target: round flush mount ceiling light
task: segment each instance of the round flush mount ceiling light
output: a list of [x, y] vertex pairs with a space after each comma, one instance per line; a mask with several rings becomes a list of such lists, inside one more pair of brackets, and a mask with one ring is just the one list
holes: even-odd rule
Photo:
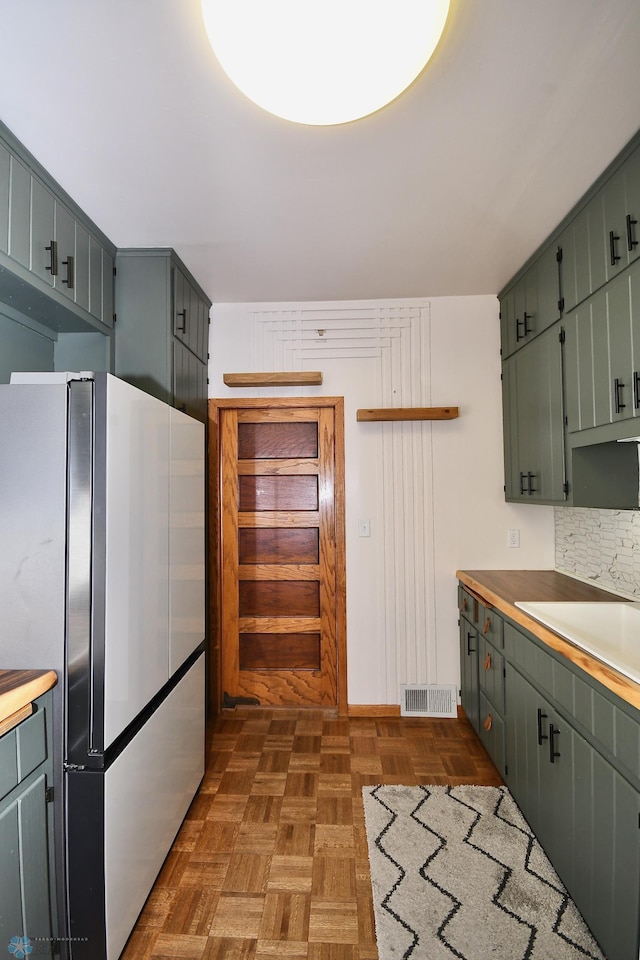
[[206, 30], [214, 53], [230, 79], [248, 98], [272, 114], [297, 123], [316, 125], [340, 124], [371, 114], [399, 96], [422, 71], [437, 46], [447, 18], [450, 0], [201, 0]]

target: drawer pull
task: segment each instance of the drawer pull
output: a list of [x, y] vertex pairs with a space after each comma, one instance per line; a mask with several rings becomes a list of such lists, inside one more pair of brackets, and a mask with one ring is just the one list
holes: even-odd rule
[[617, 262], [622, 258], [617, 253], [617, 249], [616, 245], [620, 238], [619, 235], [614, 234], [614, 230], [609, 232], [610, 254], [610, 260], [611, 266], [615, 266]]
[[58, 274], [58, 264], [57, 245], [57, 241], [52, 239], [49, 246], [45, 246], [45, 250], [50, 253], [50, 262], [45, 269], [50, 272], [52, 277], [57, 276]]
[[483, 722], [483, 726], [486, 731], [490, 731], [492, 727], [493, 719], [492, 721], [492, 716], [489, 712]]
[[461, 608], [463, 612], [466, 612], [468, 608], [468, 600], [466, 596], [462, 599], [462, 604]]
[[485, 671], [489, 671], [491, 669], [492, 665], [492, 658], [490, 650], [486, 655], [484, 662], [484, 667]]
[[537, 708], [537, 736], [538, 746], [542, 745], [543, 741], [548, 739], [548, 735], [542, 733], [542, 721], [547, 718], [547, 714], [543, 712], [541, 708]]
[[178, 332], [185, 334], [186, 333], [187, 319], [187, 312], [186, 307], [184, 310], [177, 312], [177, 317], [182, 317], [182, 325], [178, 324], [176, 328]]
[[491, 618], [488, 616], [485, 621], [484, 627], [483, 630], [483, 635], [485, 635], [489, 632], [491, 625]]
[[467, 654], [470, 655], [475, 654], [476, 650], [471, 648], [471, 640], [473, 635], [471, 632], [467, 632]]

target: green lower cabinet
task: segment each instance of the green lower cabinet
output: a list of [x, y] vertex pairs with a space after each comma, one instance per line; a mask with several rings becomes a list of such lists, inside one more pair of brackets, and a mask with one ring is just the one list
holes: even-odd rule
[[465, 618], [460, 616], [460, 647], [461, 669], [461, 700], [462, 706], [469, 721], [477, 733], [479, 729], [479, 698], [478, 667], [479, 633]]
[[609, 960], [638, 960], [640, 897], [640, 793], [590, 744], [551, 705], [511, 664], [506, 667], [506, 745], [508, 760], [508, 786], [556, 870]]
[[[45, 704], [50, 705], [50, 698], [44, 697], [32, 715], [0, 739], [0, 758], [3, 768], [11, 775], [1, 784], [2, 792], [0, 803], [0, 950], [3, 944], [8, 950], [14, 938], [27, 938], [33, 956], [51, 957], [53, 948], [52, 907], [52, 893], [50, 885], [49, 805], [47, 793], [47, 777], [51, 775], [51, 761], [47, 750], [45, 734]], [[19, 942], [14, 941], [19, 950]]]

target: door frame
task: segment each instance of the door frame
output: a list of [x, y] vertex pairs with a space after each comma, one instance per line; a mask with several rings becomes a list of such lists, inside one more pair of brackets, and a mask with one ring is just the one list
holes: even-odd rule
[[[222, 635], [221, 556], [222, 532], [221, 504], [220, 411], [224, 409], [293, 409], [307, 407], [333, 408], [334, 413], [335, 467], [335, 534], [336, 550], [335, 563], [337, 710], [339, 716], [347, 716], [346, 580], [344, 397], [299, 397], [237, 398], [229, 397], [208, 399], [208, 529], [207, 534], [208, 560], [209, 676], [209, 701], [211, 714], [218, 715], [222, 707]], [[308, 707], [318, 709], [316, 704]]]

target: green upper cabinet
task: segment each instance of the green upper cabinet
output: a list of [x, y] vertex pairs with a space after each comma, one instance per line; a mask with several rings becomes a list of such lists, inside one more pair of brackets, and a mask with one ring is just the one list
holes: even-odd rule
[[559, 283], [557, 253], [556, 247], [548, 247], [503, 296], [500, 301], [502, 353], [504, 359], [532, 340], [559, 318]]
[[566, 401], [567, 429], [572, 433], [632, 418], [640, 414], [640, 298], [640, 261], [637, 261], [614, 278], [604, 287], [565, 316], [563, 323], [566, 332], [565, 355]]
[[602, 189], [602, 198], [606, 257], [605, 262], [607, 279], [614, 277], [640, 255], [639, 243], [640, 235], [638, 228], [640, 220], [640, 148], [637, 148], [611, 177]]
[[0, 123], [0, 301], [58, 333], [103, 331], [107, 336], [113, 324], [114, 278], [113, 272], [115, 247], [4, 126]]
[[561, 330], [558, 322], [521, 350], [503, 362], [503, 385], [506, 500], [532, 503], [565, 503], [567, 498], [565, 468]]
[[211, 302], [174, 251], [168, 248], [119, 249], [116, 260], [116, 295], [115, 362], [117, 375], [202, 421], [206, 421], [209, 313]]

